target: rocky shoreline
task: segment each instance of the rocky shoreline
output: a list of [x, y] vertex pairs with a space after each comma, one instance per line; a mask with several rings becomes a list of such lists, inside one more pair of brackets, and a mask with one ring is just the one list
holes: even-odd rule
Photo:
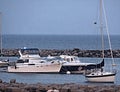
[[[71, 83], [63, 84], [46, 84], [38, 83], [34, 84], [20, 83], [16, 82], [16, 79], [11, 79], [9, 83], [5, 82], [3, 82], [0, 78], [0, 92], [120, 92], [120, 85], [113, 85], [115, 84], [111, 85], [91, 85], [93, 84], [88, 85], [84, 85]], [[55, 91], [50, 91], [53, 90]]]
[[[39, 53], [41, 57], [44, 57], [49, 55], [53, 56], [66, 55], [72, 55], [80, 57], [102, 57], [102, 53], [101, 55], [102, 51], [100, 50], [83, 50], [76, 48], [72, 49], [66, 49], [62, 50], [54, 49], [39, 49]], [[3, 49], [2, 52], [3, 54], [1, 55], [6, 56], [19, 56], [18, 50], [20, 49]], [[116, 58], [120, 58], [120, 49], [116, 50], [113, 50], [113, 56]], [[111, 57], [110, 50], [105, 50], [105, 57], [107, 58]]]

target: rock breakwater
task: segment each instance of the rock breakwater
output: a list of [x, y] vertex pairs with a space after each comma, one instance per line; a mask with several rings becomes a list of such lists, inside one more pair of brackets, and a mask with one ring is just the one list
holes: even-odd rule
[[[16, 80], [15, 79], [11, 79], [9, 83], [5, 82], [4, 83], [1, 79], [0, 82], [0, 92], [120, 92], [120, 85], [91, 85], [93, 84], [89, 85], [84, 85], [71, 83], [61, 84], [46, 84], [38, 83], [34, 84], [20, 83], [16, 82]], [[57, 90], [55, 91], [49, 91], [51, 90]]]
[[[9, 83], [5, 82], [3, 82], [0, 78], [0, 92], [120, 92], [120, 85], [113, 85], [115, 84], [111, 85], [91, 85], [93, 84], [89, 85], [84, 85], [72, 83], [60, 84], [46, 84], [38, 83], [34, 84], [20, 83], [16, 82], [16, 80], [15, 79], [11, 79]], [[57, 90], [55, 91], [49, 91], [51, 90]]]
[[[49, 55], [53, 56], [66, 55], [72, 55], [80, 57], [102, 57], [102, 53], [101, 55], [102, 51], [100, 50], [83, 50], [76, 48], [72, 49], [66, 49], [62, 50], [54, 49], [39, 49], [39, 53], [41, 57], [44, 57]], [[3, 54], [1, 55], [6, 56], [19, 56], [18, 50], [20, 49], [4, 49], [2, 50]], [[113, 50], [113, 56], [116, 58], [120, 58], [120, 49], [116, 50]], [[105, 57], [109, 58], [110, 56], [111, 58], [110, 50], [105, 50]]]

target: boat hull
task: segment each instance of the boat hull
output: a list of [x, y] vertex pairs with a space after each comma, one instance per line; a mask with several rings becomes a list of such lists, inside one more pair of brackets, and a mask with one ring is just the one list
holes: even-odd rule
[[0, 61], [0, 67], [7, 66], [8, 66], [8, 62], [6, 62]]
[[68, 72], [68, 71], [73, 74], [81, 74], [85, 72], [85, 66], [80, 66], [82, 65], [77, 66], [79, 65], [73, 66], [74, 65], [66, 66], [68, 65], [64, 66], [64, 64], [61, 68], [60, 73], [63, 73], [64, 74]]
[[115, 75], [117, 74], [113, 73], [106, 73], [108, 74], [98, 75], [89, 75], [85, 76], [88, 82], [100, 82], [109, 83], [113, 83], [115, 80]]
[[17, 67], [15, 66], [8, 66], [8, 71], [6, 72], [20, 73], [59, 73], [60, 69], [61, 69], [61, 65], [59, 64], [55, 64], [51, 65], [43, 65], [39, 66], [41, 65], [37, 66], [36, 65], [22, 66]]

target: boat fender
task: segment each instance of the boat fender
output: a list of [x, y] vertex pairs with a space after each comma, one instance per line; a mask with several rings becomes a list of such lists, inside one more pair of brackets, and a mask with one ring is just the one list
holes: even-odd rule
[[67, 70], [66, 74], [70, 74], [72, 72], [68, 71]]

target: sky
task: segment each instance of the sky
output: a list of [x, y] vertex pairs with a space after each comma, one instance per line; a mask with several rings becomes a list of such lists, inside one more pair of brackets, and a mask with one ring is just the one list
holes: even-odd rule
[[[99, 11], [99, 0], [0, 0], [0, 11], [2, 14], [2, 33], [5, 34], [32, 34], [55, 35], [95, 35], [97, 32], [98, 26], [94, 25], [94, 22], [98, 21]], [[120, 35], [120, 10], [120, 0], [104, 0], [104, 3], [106, 11], [108, 22], [108, 26], [110, 34], [115, 35]]]

